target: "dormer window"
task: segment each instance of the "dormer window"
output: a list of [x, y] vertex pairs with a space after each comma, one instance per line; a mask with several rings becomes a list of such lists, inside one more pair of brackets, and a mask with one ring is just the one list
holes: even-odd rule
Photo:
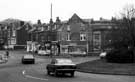
[[48, 26], [47, 30], [50, 30], [50, 26]]
[[54, 30], [58, 29], [57, 28], [57, 25], [54, 25]]
[[42, 25], [41, 30], [42, 31], [44, 31], [44, 27]]

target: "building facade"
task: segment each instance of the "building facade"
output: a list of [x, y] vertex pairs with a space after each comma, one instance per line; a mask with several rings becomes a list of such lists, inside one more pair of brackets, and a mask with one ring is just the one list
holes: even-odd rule
[[111, 38], [113, 37], [110, 36], [113, 29], [118, 27], [118, 25], [117, 25], [111, 20], [107, 20], [99, 19], [101, 20], [91, 22], [91, 27], [93, 31], [92, 30], [93, 34], [93, 40], [92, 38], [93, 42], [93, 51], [97, 51], [106, 50], [108, 45], [111, 43]]
[[55, 23], [51, 18], [50, 21], [48, 24], [42, 23], [38, 21], [37, 24], [33, 25], [33, 28], [29, 30], [30, 41], [35, 42], [36, 42], [39, 44], [44, 45], [43, 43], [50, 41], [50, 42], [54, 42], [58, 43], [59, 47], [59, 54], [63, 55], [67, 54], [76, 55], [85, 55], [90, 53], [91, 52], [99, 52], [102, 50], [106, 49], [106, 46], [111, 43], [111, 37], [107, 37], [109, 36], [112, 29], [112, 28], [116, 28], [118, 26], [111, 20], [105, 20], [101, 18], [100, 20], [86, 19], [82, 19], [76, 14], [75, 14], [67, 21], [61, 21], [57, 16]]
[[4, 49], [4, 45], [6, 45], [5, 41], [6, 43], [7, 41], [7, 26], [0, 24], [0, 49]]
[[20, 48], [23, 47], [23, 48], [27, 46], [26, 45], [27, 40], [29, 40], [28, 34], [28, 30], [32, 28], [29, 24], [25, 24], [24, 21], [20, 21], [19, 24], [13, 23], [8, 24], [3, 27], [3, 30], [0, 31], [2, 31], [2, 35], [0, 35], [4, 38], [2, 38], [4, 42], [4, 46], [5, 48], [14, 49], [17, 47], [17, 48], [20, 47]]
[[66, 54], [77, 55], [81, 54], [86, 55], [90, 50], [89, 45], [92, 39], [92, 31], [90, 27], [89, 29], [89, 23], [84, 21], [76, 14], [74, 14], [68, 21], [63, 23], [59, 29], [58, 32], [60, 47], [61, 54]]

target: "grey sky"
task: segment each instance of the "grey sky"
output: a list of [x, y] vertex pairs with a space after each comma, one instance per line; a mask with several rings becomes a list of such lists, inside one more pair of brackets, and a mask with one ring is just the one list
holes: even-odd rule
[[50, 18], [50, 8], [51, 2], [53, 5], [53, 20], [55, 20], [57, 16], [59, 16], [61, 20], [68, 20], [74, 13], [78, 14], [81, 18], [90, 18], [99, 19], [101, 17], [109, 19], [113, 16], [117, 15], [122, 9], [126, 4], [135, 4], [135, 0], [0, 0], [0, 11], [1, 9], [0, 17], [0, 21], [9, 18], [14, 18], [23, 20], [28, 21], [32, 21], [34, 23], [39, 19], [41, 19], [42, 22], [48, 22]]

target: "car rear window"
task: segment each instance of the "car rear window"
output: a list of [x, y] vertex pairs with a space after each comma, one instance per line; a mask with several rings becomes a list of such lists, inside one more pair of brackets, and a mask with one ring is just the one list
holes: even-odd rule
[[59, 64], [73, 64], [72, 60], [66, 59], [58, 59], [57, 62]]
[[31, 55], [25, 55], [24, 58], [35, 58]]

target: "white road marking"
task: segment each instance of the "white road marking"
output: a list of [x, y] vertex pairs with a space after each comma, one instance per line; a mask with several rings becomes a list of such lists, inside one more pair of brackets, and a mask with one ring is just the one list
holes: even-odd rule
[[42, 80], [46, 80], [47, 82], [48, 79], [41, 78], [35, 77], [29, 75], [25, 75], [26, 77], [36, 79]]
[[25, 70], [24, 71], [23, 69], [22, 74], [25, 75]]
[[25, 77], [30, 78], [41, 80], [43, 80], [47, 81], [49, 79], [40, 78], [29, 75], [26, 75], [26, 71], [24, 70], [23, 69], [22, 73]]

